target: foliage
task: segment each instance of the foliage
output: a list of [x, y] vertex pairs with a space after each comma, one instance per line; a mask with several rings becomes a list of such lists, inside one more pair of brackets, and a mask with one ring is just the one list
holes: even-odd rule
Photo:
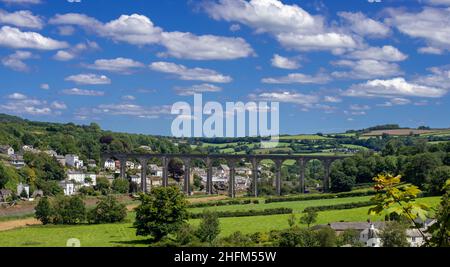
[[317, 212], [319, 211], [336, 210], [340, 210], [357, 208], [371, 206], [375, 203], [371, 201], [365, 201], [363, 202], [356, 202], [346, 203], [331, 205], [326, 205], [309, 207], [305, 208], [304, 212], [313, 211]]
[[427, 232], [431, 234], [432, 236], [428, 244], [429, 246], [436, 247], [450, 247], [450, 198], [449, 200], [450, 194], [450, 179], [448, 179], [445, 184], [443, 188], [446, 192], [443, 196], [440, 205], [435, 214], [436, 222], [430, 226]]
[[255, 204], [259, 204], [259, 201], [257, 200], [252, 200], [248, 199], [244, 200], [238, 200], [234, 199], [236, 200], [215, 201], [202, 202], [190, 204], [189, 203], [188, 208], [192, 208], [209, 207], [219, 206], [234, 205], [242, 205]]
[[387, 223], [385, 227], [381, 230], [380, 235], [380, 239], [381, 237], [383, 247], [409, 247], [409, 244], [407, 240], [406, 230], [408, 229], [408, 225], [401, 222], [393, 221]]
[[5, 188], [10, 190], [15, 191], [19, 182], [19, 176], [14, 168], [4, 165], [1, 161], [0, 163], [0, 188]]
[[289, 227], [294, 227], [296, 223], [296, 219], [297, 219], [295, 215], [295, 214], [292, 213], [288, 218], [288, 223]]
[[361, 243], [359, 239], [360, 237], [360, 233], [358, 230], [350, 229], [346, 229], [348, 230], [344, 230], [344, 232], [338, 236], [337, 241], [337, 245], [340, 246], [349, 245], [353, 247], [359, 247], [363, 246], [362, 241]]
[[70, 225], [79, 224], [83, 223], [86, 219], [86, 208], [84, 202], [80, 197], [76, 196], [71, 197], [65, 196], [59, 196], [54, 200], [53, 207], [54, 212], [53, 223], [56, 224], [66, 224]]
[[113, 180], [112, 185], [112, 189], [115, 193], [124, 194], [128, 193], [130, 188], [130, 184], [128, 180], [121, 178]]
[[50, 202], [48, 198], [44, 197], [45, 198], [41, 198], [35, 208], [35, 218], [39, 220], [44, 225], [46, 225], [52, 222], [53, 214], [53, 210]]
[[157, 188], [153, 188], [150, 195], [141, 194], [140, 197], [141, 204], [136, 209], [136, 220], [134, 224], [137, 235], [146, 236], [150, 235], [156, 241], [158, 241], [169, 234], [177, 232], [181, 226], [185, 223], [188, 217], [187, 208], [186, 210], [187, 205], [184, 194], [183, 195], [177, 187], [159, 187]]
[[89, 212], [89, 221], [96, 224], [105, 223], [111, 223], [122, 222], [126, 218], [127, 214], [127, 210], [125, 205], [118, 202], [114, 196], [107, 196], [102, 198], [97, 204], [95, 208]]
[[308, 228], [309, 228], [311, 224], [314, 224], [317, 220], [318, 213], [314, 210], [310, 209], [311, 210], [306, 210], [303, 212], [304, 214], [300, 219], [300, 223], [307, 224]]
[[47, 181], [40, 179], [39, 178], [36, 182], [36, 186], [42, 190], [45, 196], [58, 196], [63, 194], [64, 192], [63, 190], [57, 181]]
[[375, 188], [379, 193], [371, 199], [376, 205], [376, 206], [369, 209], [369, 214], [381, 214], [382, 212], [386, 212], [388, 216], [392, 214], [396, 214], [399, 216], [411, 221], [421, 233], [424, 239], [427, 239], [420, 229], [415, 220], [417, 217], [425, 221], [429, 209], [428, 205], [421, 203], [416, 203], [415, 201], [421, 191], [417, 186], [407, 185], [399, 187], [401, 180], [401, 176], [384, 175], [380, 175], [373, 180], [376, 182]]
[[331, 180], [331, 191], [334, 192], [347, 192], [351, 191], [356, 182], [356, 178], [353, 176], [346, 175], [345, 173], [338, 171], [337, 172], [333, 172], [330, 176]]
[[[239, 217], [260, 216], [274, 215], [281, 214], [290, 214], [294, 211], [290, 208], [274, 208], [272, 209], [257, 210], [239, 211], [241, 210], [233, 211], [226, 211], [216, 212], [216, 214], [219, 218], [232, 217]], [[202, 218], [203, 215], [200, 213], [193, 213], [188, 216], [192, 219], [198, 218]]]
[[202, 215], [203, 215], [202, 220], [198, 228], [197, 233], [198, 238], [203, 242], [207, 242], [211, 244], [217, 237], [220, 233], [220, 226], [219, 219], [218, 215], [214, 212], [204, 211]]
[[36, 153], [26, 152], [24, 155], [24, 160], [26, 164], [36, 172], [37, 178], [48, 181], [50, 180], [55, 181], [60, 181], [65, 179], [65, 173], [64, 169], [56, 159], [50, 156], [45, 153]]
[[105, 177], [101, 177], [103, 176], [96, 178], [96, 183], [95, 188], [96, 190], [101, 192], [104, 196], [105, 195], [109, 194], [111, 186], [109, 180]]
[[323, 194], [305, 195], [295, 196], [275, 197], [267, 198], [265, 201], [266, 204], [270, 203], [279, 202], [288, 202], [307, 201], [312, 200], [327, 199], [344, 198], [351, 197], [366, 196], [375, 195], [377, 191], [373, 190], [366, 190], [364, 191], [360, 191], [346, 192], [334, 194]]
[[324, 227], [316, 231], [316, 238], [318, 243], [320, 247], [335, 247], [337, 244], [337, 239], [336, 232], [330, 227]]

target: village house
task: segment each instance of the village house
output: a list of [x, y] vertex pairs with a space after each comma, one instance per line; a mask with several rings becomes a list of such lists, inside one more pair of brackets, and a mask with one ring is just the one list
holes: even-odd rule
[[163, 175], [163, 168], [158, 166], [155, 164], [151, 164], [149, 165], [150, 175], [153, 176], [158, 177], [162, 177]]
[[17, 184], [17, 195], [20, 196], [25, 189], [25, 191], [28, 199], [30, 195], [30, 186], [22, 183], [21, 182], [18, 186]]
[[18, 169], [25, 167], [26, 164], [25, 163], [23, 156], [15, 154], [11, 156], [10, 164], [14, 167]]
[[106, 160], [104, 166], [105, 169], [114, 171], [116, 169], [116, 165], [114, 160], [110, 159], [108, 160]]
[[96, 161], [92, 159], [89, 159], [88, 162], [88, 167], [92, 168], [96, 168], [97, 166]]
[[5, 155], [10, 156], [14, 155], [15, 151], [14, 150], [11, 146], [7, 145], [3, 145], [1, 146], [0, 147], [0, 154], [4, 154]]
[[69, 181], [61, 181], [59, 184], [62, 189], [63, 189], [65, 197], [66, 196], [70, 196], [74, 195], [76, 191], [75, 190], [75, 184], [73, 182]]
[[61, 155], [57, 155], [55, 158], [59, 163], [60, 165], [65, 166], [66, 166], [66, 161], [65, 157]]
[[78, 169], [79, 169], [83, 168], [84, 164], [82, 160], [79, 159], [79, 156], [70, 154], [66, 155], [65, 154], [65, 158], [66, 164], [67, 166], [72, 167]]
[[[78, 185], [83, 186], [94, 186], [96, 185], [96, 181], [97, 175], [92, 173], [86, 173], [79, 171], [68, 171], [67, 174], [67, 181], [72, 181]], [[88, 177], [89, 178], [93, 181], [90, 183], [89, 183], [86, 181]]]
[[36, 149], [31, 145], [24, 145], [23, 147], [22, 145], [22, 150], [24, 153], [27, 152], [35, 154], [37, 154], [41, 152], [40, 150]]

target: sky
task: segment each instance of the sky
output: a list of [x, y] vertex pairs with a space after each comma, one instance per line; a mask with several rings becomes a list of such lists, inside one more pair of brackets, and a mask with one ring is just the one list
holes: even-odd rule
[[273, 101], [280, 103], [280, 132], [284, 134], [336, 132], [390, 123], [411, 127], [424, 125], [442, 128], [450, 127], [449, 115], [450, 65], [450, 0], [281, 0], [175, 0], [155, 1], [133, 0], [0, 0], [0, 112], [33, 120], [82, 124], [98, 123], [102, 128], [114, 131], [160, 135], [171, 135], [171, 124], [175, 117], [171, 112], [172, 105], [179, 101], [193, 102], [193, 93], [202, 93], [204, 101], [230, 102]]

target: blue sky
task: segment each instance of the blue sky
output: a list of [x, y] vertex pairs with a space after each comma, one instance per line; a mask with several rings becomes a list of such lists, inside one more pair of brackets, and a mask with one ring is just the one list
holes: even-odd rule
[[406, 1], [352, 0], [348, 1], [320, 0], [203, 0], [128, 1], [110, 0], [0, 0], [0, 112], [36, 120], [88, 124], [94, 121], [106, 129], [123, 132], [169, 135], [174, 116], [170, 114], [170, 107], [177, 101], [193, 102], [192, 92], [201, 92], [205, 101], [280, 101], [280, 125], [282, 133], [338, 132], [387, 123], [396, 123], [406, 126], [449, 127], [450, 54], [450, 0], [410, 0]]

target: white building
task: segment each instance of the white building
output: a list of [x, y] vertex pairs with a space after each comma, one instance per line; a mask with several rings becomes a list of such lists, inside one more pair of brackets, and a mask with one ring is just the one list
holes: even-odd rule
[[110, 160], [106, 160], [104, 166], [105, 169], [114, 171], [116, 168], [116, 164], [115, 160], [109, 159]]
[[[96, 174], [80, 172], [78, 171], [68, 171], [67, 174], [67, 181], [72, 181], [81, 186], [95, 186], [96, 184], [96, 180], [97, 176]], [[89, 178], [93, 181], [91, 183], [87, 183], [85, 179]]]
[[363, 230], [360, 234], [360, 242], [364, 244], [367, 247], [381, 247], [382, 245], [382, 241], [380, 237], [379, 236], [380, 230], [376, 228], [374, 224], [370, 224], [369, 228]]
[[15, 154], [11, 156], [10, 164], [16, 168], [19, 169], [25, 167], [25, 162], [23, 158], [23, 156], [17, 155]]
[[151, 176], [162, 177], [163, 175], [163, 168], [158, 166], [155, 164], [150, 164], [149, 167]]
[[65, 156], [66, 165], [74, 168], [79, 169], [83, 168], [84, 164], [82, 160], [81, 161], [77, 155], [75, 155], [69, 154]]
[[15, 151], [14, 150], [11, 146], [7, 145], [5, 146], [0, 146], [0, 153], [3, 154], [10, 156], [14, 155]]
[[30, 195], [30, 189], [29, 185], [24, 184], [20, 183], [17, 187], [17, 195], [19, 195], [19, 197], [22, 193], [24, 189], [27, 195], [28, 198]]
[[66, 196], [71, 196], [75, 194], [75, 184], [73, 182], [67, 181], [61, 181], [60, 184], [61, 188], [63, 189], [65, 197]]

